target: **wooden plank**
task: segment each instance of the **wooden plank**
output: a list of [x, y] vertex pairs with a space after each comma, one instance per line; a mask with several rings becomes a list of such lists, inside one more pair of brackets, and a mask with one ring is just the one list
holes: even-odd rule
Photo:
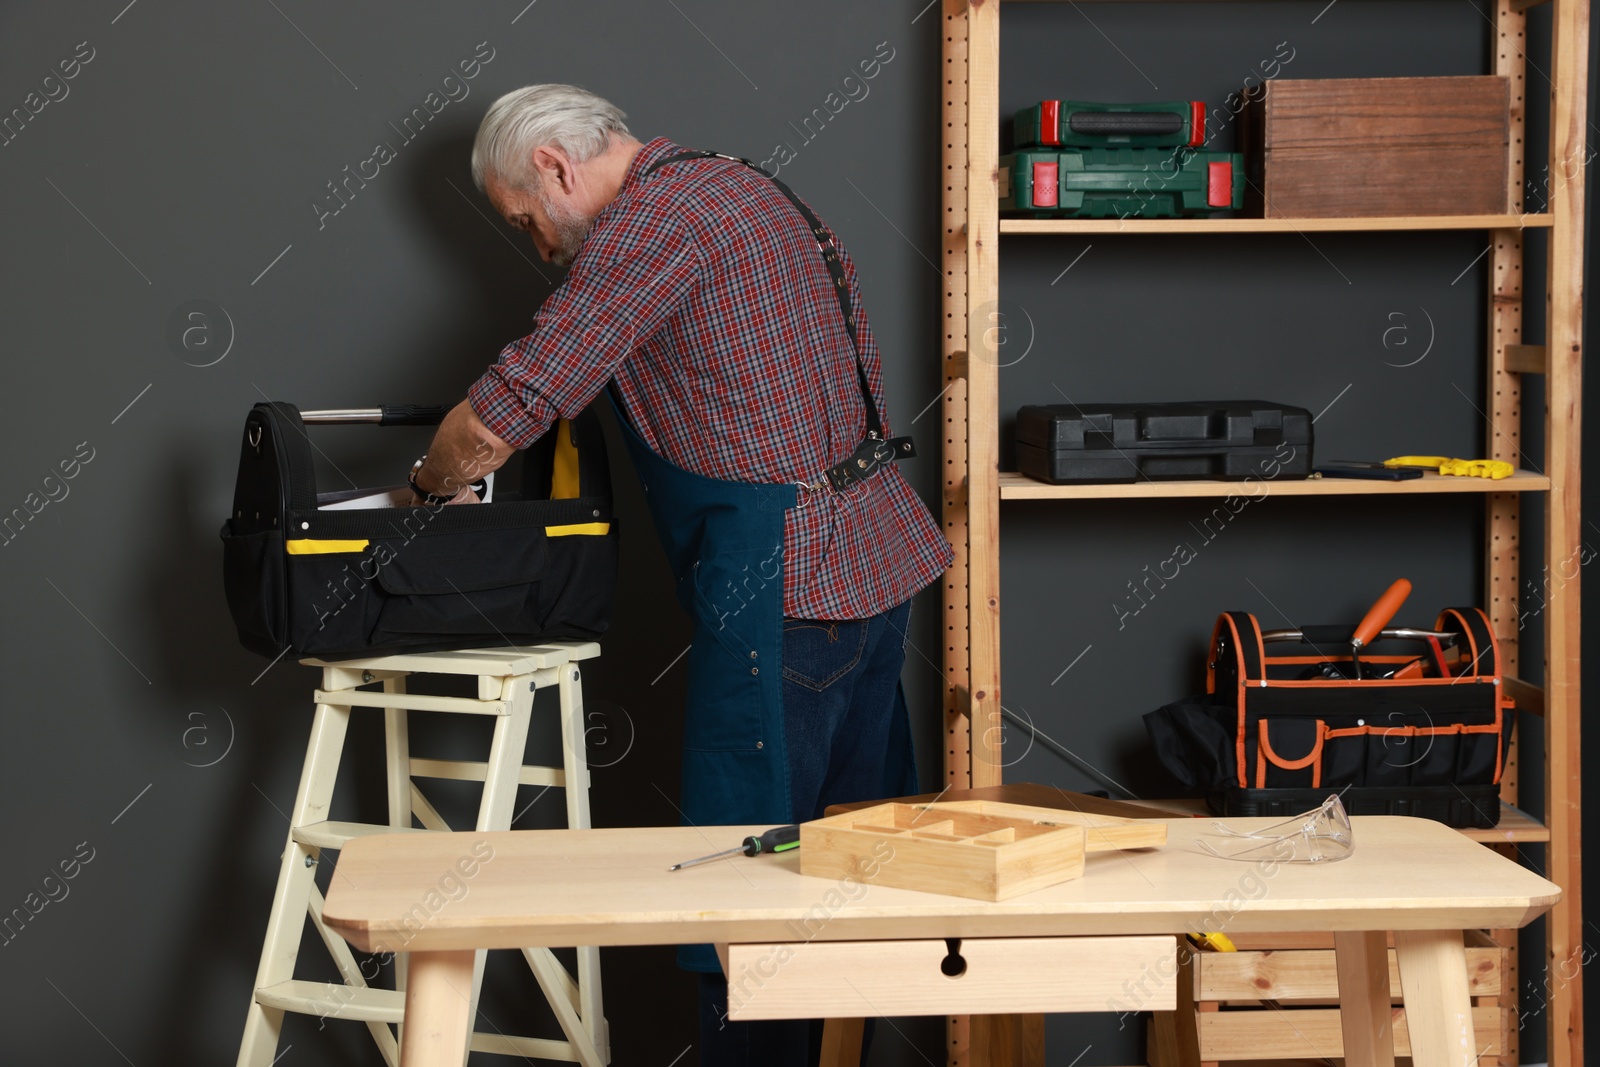
[[407, 653], [329, 661], [313, 658], [302, 659], [300, 663], [312, 666], [362, 670], [504, 676], [525, 674], [571, 662], [595, 658], [600, 655], [600, 646], [597, 642], [555, 641], [522, 647], [512, 646], [488, 649], [470, 649], [420, 653]]
[[[1197, 999], [1210, 1001], [1255, 1000], [1287, 1001], [1339, 997], [1335, 954], [1331, 950], [1314, 949], [1200, 953]], [[1501, 994], [1505, 987], [1501, 967], [1503, 950], [1496, 946], [1476, 946], [1466, 949], [1470, 993], [1475, 996]], [[1385, 996], [1398, 999], [1401, 990], [1398, 965], [1392, 951], [1387, 954], [1388, 983], [1385, 987]]]
[[736, 1021], [793, 1018], [930, 1015], [961, 1011], [975, 1014], [1104, 1011], [1108, 1003], [1129, 1000], [1128, 988], [1137, 989], [1141, 1009], [1172, 1010], [1176, 1003], [1175, 940], [1169, 936], [1124, 937], [960, 939], [953, 958], [947, 940], [826, 941], [729, 944], [729, 1018]]
[[1043, 1015], [972, 1015], [971, 1059], [974, 1065], [994, 1065], [998, 1067], [1046, 1067], [1044, 1021]]
[[1542, 717], [1545, 713], [1544, 689], [1507, 674], [1502, 680], [1506, 693], [1514, 699], [1518, 710]]
[[507, 701], [484, 701], [474, 698], [411, 694], [394, 694], [345, 689], [331, 692], [319, 689], [314, 691], [314, 699], [319, 703], [348, 707], [403, 708], [407, 710], [500, 716], [508, 714], [509, 709]]
[[402, 992], [378, 988], [357, 988], [343, 983], [302, 980], [289, 980], [255, 990], [255, 1001], [267, 1007], [309, 1015], [396, 1024], [404, 1018], [404, 996]]
[[1298, 218], [1106, 219], [1028, 219], [1008, 218], [1000, 221], [1000, 233], [1007, 234], [1290, 233], [1331, 232], [1379, 232], [1429, 230], [1516, 230], [1554, 227], [1553, 216], [1542, 212], [1521, 214], [1398, 216], [1388, 217]]
[[[1274, 1012], [1207, 1011], [1199, 1014], [1200, 1054], [1208, 1060], [1318, 1059], [1343, 1057], [1344, 1049], [1339, 1009], [1292, 1009]], [[1499, 1032], [1496, 1008], [1477, 1008], [1472, 1011], [1474, 1030], [1472, 1053], [1466, 1057], [1469, 1065], [1474, 1054], [1493, 1055], [1500, 1051], [1496, 1043]], [[1395, 1055], [1413, 1055], [1405, 1009], [1391, 1009]]]
[[1551, 487], [1549, 477], [1521, 469], [1508, 478], [1499, 480], [1446, 476], [1425, 472], [1422, 478], [1400, 482], [1326, 478], [1244, 483], [1215, 480], [1195, 481], [1144, 481], [1126, 484], [1053, 485], [1013, 472], [1001, 472], [998, 478], [1000, 496], [1007, 500], [1044, 499], [1155, 499], [1248, 497], [1255, 500], [1279, 496], [1405, 495], [1435, 493], [1476, 493], [1499, 494], [1544, 491]]
[[968, 97], [967, 120], [968, 193], [966, 226], [968, 302], [967, 340], [968, 366], [968, 471], [970, 678], [972, 736], [971, 785], [998, 784], [1003, 766], [1000, 662], [999, 497], [996, 485], [999, 450], [998, 376], [1001, 344], [1007, 324], [1000, 308], [998, 287], [999, 23], [999, 3], [968, 5]]
[[[1551, 839], [1549, 830], [1522, 810], [1502, 802], [1500, 818], [1497, 825], [1491, 828], [1461, 828], [1458, 832], [1467, 839], [1494, 845], [1543, 842]], [[1205, 801], [1198, 798], [1177, 798], [1139, 801], [1139, 806], [1147, 806], [1154, 810], [1182, 816], [1210, 816]]]
[[[487, 764], [480, 761], [443, 760], [420, 758], [410, 759], [412, 777], [484, 782], [487, 772]], [[522, 765], [518, 775], [518, 785], [539, 785], [565, 787], [565, 772], [562, 768]]]
[[[942, 577], [944, 705], [945, 747], [944, 785], [961, 789], [971, 785], [969, 570], [967, 387], [968, 343], [966, 236], [967, 202], [967, 7], [964, 0], [944, 0], [942, 6], [942, 113], [945, 133], [942, 151], [942, 226], [944, 390], [939, 409], [943, 429], [941, 510], [944, 535], [953, 548], [954, 562]], [[962, 1041], [952, 1041], [952, 1049], [965, 1049], [964, 1022]], [[952, 1064], [960, 1057], [952, 1050]]]
[[[1552, 88], [1550, 151], [1550, 210], [1556, 222], [1547, 239], [1548, 310], [1545, 339], [1549, 355], [1546, 416], [1546, 470], [1559, 490], [1548, 495], [1545, 528], [1545, 565], [1558, 573], [1577, 559], [1585, 536], [1581, 510], [1582, 345], [1589, 35], [1589, 3], [1557, 0], [1552, 10], [1549, 79]], [[1553, 838], [1546, 857], [1549, 877], [1562, 887], [1562, 898], [1546, 922], [1546, 966], [1550, 981], [1548, 1054], [1551, 1067], [1574, 1067], [1582, 1063], [1584, 1050], [1582, 1001], [1585, 931], [1582, 917], [1580, 739], [1581, 574], [1548, 593], [1545, 614], [1545, 810]]]
[[1509, 343], [1504, 345], [1505, 358], [1504, 363], [1505, 369], [1520, 374], [1545, 374], [1548, 368], [1546, 346]]
[[[939, 406], [942, 417], [941, 525], [953, 552], [953, 562], [942, 577], [942, 641], [944, 737], [944, 787], [960, 789], [971, 787], [972, 738], [970, 710], [970, 556], [968, 468], [968, 332], [966, 220], [968, 216], [967, 181], [968, 6], [965, 0], [942, 0], [942, 115], [945, 133], [942, 151], [942, 225], [944, 394]], [[970, 1017], [963, 1014], [946, 1018], [947, 1067], [970, 1067]]]

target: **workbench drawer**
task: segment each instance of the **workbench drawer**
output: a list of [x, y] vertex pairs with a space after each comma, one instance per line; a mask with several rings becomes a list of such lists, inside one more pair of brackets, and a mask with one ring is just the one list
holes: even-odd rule
[[729, 981], [729, 1018], [735, 1021], [786, 1018], [847, 1018], [878, 1016], [1106, 1011], [1135, 997], [1138, 1010], [1171, 1011], [1176, 1006], [1177, 940], [1169, 936], [939, 939], [738, 944], [717, 946]]

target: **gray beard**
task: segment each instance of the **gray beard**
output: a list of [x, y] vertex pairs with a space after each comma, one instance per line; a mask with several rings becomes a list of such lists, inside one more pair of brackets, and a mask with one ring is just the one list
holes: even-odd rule
[[570, 266], [580, 250], [594, 219], [579, 212], [556, 205], [542, 189], [536, 193], [544, 212], [555, 228], [558, 246], [551, 258], [554, 263], [563, 267]]

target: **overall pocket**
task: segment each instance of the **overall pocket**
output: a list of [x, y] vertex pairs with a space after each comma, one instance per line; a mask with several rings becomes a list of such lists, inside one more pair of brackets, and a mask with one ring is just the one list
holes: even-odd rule
[[821, 620], [785, 619], [783, 623], [783, 679], [819, 693], [850, 673], [859, 663], [863, 655], [868, 634], [869, 620], [826, 621]]

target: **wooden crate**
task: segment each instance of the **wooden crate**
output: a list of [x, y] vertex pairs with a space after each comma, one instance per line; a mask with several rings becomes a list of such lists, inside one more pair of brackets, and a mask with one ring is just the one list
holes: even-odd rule
[[1166, 843], [1166, 823], [978, 800], [935, 803], [886, 803], [805, 823], [800, 828], [801, 874], [834, 878], [855, 877], [874, 884], [995, 901], [1002, 900], [1082, 876], [1085, 852], [1157, 846]]
[[[1241, 935], [1234, 939], [1239, 952], [1179, 951], [1178, 1010], [1153, 1014], [1148, 1033], [1148, 1056], [1151, 1067], [1212, 1067], [1225, 1062], [1259, 1064], [1343, 1057], [1343, 1049], [1332, 933], [1300, 935]], [[1512, 1019], [1502, 1006], [1508, 949], [1495, 943], [1486, 935], [1472, 930], [1466, 934], [1467, 965], [1479, 1059], [1481, 1067], [1498, 1064], [1509, 1047]], [[1408, 1056], [1410, 1049], [1404, 1008], [1392, 1009], [1396, 1056]], [[1400, 1002], [1399, 976], [1391, 942], [1389, 965], [1392, 1003]]]
[[1408, 78], [1275, 80], [1252, 88], [1240, 118], [1240, 140], [1250, 178], [1248, 208], [1269, 218], [1351, 217], [1498, 214], [1507, 212], [1510, 122], [1508, 81], [1499, 75]]

